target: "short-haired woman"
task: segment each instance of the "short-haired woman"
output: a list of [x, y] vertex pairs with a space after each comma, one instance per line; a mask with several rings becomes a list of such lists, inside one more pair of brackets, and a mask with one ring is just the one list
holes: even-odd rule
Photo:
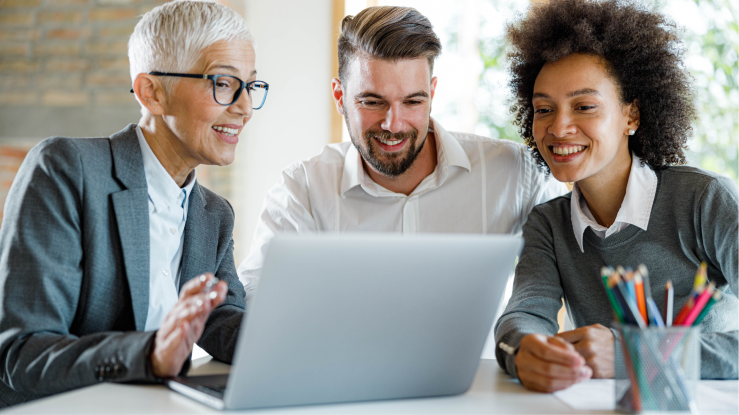
[[[702, 322], [701, 347], [701, 377], [706, 378], [737, 378], [737, 271], [738, 201], [736, 184], [729, 179], [701, 169], [685, 166], [684, 150], [696, 112], [692, 99], [690, 78], [681, 59], [681, 47], [675, 25], [660, 14], [628, 1], [558, 0], [534, 7], [526, 17], [508, 27], [508, 38], [512, 45], [511, 68], [515, 121], [538, 163], [560, 181], [575, 182], [572, 193], [535, 207], [522, 231], [526, 243], [517, 267], [512, 297], [495, 329], [497, 345], [502, 342], [518, 350], [510, 354], [499, 348], [496, 353], [501, 367], [532, 390], [555, 391], [592, 377], [612, 377], [614, 373], [614, 334], [608, 327], [613, 315], [600, 276], [601, 266], [648, 266], [652, 292], [661, 299], [666, 280], [672, 279], [676, 309], [689, 297], [700, 262], [708, 263], [708, 277], [725, 295]], [[564, 301], [575, 330], [558, 334], [557, 313]], [[664, 313], [663, 301], [657, 301], [660, 312]]]
[[197, 184], [195, 167], [201, 164], [226, 165], [233, 161], [239, 133], [266, 98], [267, 84], [256, 79], [253, 39], [242, 17], [226, 7], [208, 2], [169, 2], [143, 15], [128, 43], [133, 90], [142, 110], [141, 120], [108, 137], [85, 139], [54, 137], [43, 141], [29, 152], [9, 192], [0, 238], [0, 407], [104, 381], [151, 381], [183, 372], [195, 342], [219, 360], [231, 361], [244, 308], [244, 291], [234, 267], [232, 233], [235, 214], [226, 200]]

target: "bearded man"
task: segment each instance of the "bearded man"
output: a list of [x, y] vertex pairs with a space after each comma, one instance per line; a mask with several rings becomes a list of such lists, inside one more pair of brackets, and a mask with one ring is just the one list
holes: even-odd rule
[[[535, 161], [522, 144], [469, 134], [448, 132], [430, 116], [437, 80], [433, 75], [434, 60], [441, 53], [441, 44], [428, 19], [413, 8], [384, 6], [369, 8], [343, 19], [338, 43], [339, 77], [332, 80], [332, 88], [337, 110], [344, 118], [352, 141], [328, 145], [319, 156], [293, 164], [283, 171], [281, 179], [268, 193], [255, 233], [250, 253], [237, 270], [248, 294], [255, 290], [269, 240], [277, 234], [287, 232], [331, 232], [460, 233], [510, 234], [519, 232], [533, 206], [567, 192], [566, 186], [538, 172]], [[357, 254], [362, 260], [383, 260], [383, 246], [368, 246], [367, 251]]]

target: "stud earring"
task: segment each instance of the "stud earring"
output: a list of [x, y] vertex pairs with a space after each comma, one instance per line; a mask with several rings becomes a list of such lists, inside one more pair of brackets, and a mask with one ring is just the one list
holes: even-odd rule
[[631, 129], [629, 129], [628, 133], [631, 137], [632, 136], [635, 134], [635, 130]]

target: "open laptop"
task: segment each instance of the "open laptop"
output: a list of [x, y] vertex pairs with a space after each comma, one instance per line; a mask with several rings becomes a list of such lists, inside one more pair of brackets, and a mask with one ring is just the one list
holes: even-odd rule
[[523, 243], [521, 237], [448, 234], [420, 234], [409, 236], [389, 234], [321, 234], [317, 235], [285, 235], [274, 238], [269, 245], [258, 290], [242, 323], [230, 375], [184, 377], [167, 381], [170, 388], [217, 409], [238, 409], [462, 394], [468, 390], [476, 373], [481, 353], [507, 282]]

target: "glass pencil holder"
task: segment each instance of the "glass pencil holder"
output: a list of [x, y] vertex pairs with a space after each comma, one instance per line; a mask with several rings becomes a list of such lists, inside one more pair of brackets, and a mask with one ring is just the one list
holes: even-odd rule
[[619, 412], [630, 413], [638, 413], [656, 411], [673, 411], [697, 413], [695, 400], [697, 387], [700, 376], [700, 327], [679, 327], [641, 329], [635, 326], [616, 324], [621, 339], [616, 342], [615, 361], [615, 389], [616, 407]]

